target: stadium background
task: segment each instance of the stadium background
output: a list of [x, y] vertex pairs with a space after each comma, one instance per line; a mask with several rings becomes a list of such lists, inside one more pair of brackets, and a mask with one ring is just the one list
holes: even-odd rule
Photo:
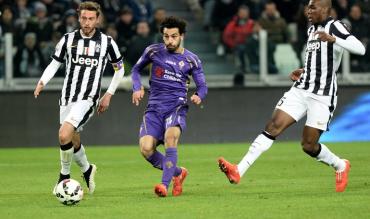
[[[369, 146], [370, 136], [369, 50], [363, 58], [344, 54], [338, 77], [340, 89], [337, 109], [330, 130], [322, 138], [327, 141], [346, 141], [327, 143], [332, 151], [351, 161], [350, 183], [345, 193], [339, 194], [334, 192], [334, 175], [332, 169], [317, 163], [300, 151], [299, 142], [304, 120], [287, 130], [267, 153], [263, 155], [248, 172], [239, 185], [230, 185], [218, 168], [216, 160], [221, 155], [233, 162], [238, 162], [246, 151], [249, 144], [262, 129], [269, 117], [276, 102], [291, 85], [287, 75], [290, 71], [299, 66], [302, 41], [306, 31], [306, 20], [302, 13], [303, 5], [308, 1], [284, 0], [274, 0], [281, 16], [285, 19], [289, 27], [283, 42], [279, 42], [275, 51], [268, 51], [267, 45], [274, 41], [261, 30], [261, 41], [253, 43], [252, 52], [260, 52], [259, 72], [248, 62], [245, 70], [240, 68], [240, 61], [233, 50], [221, 42], [223, 28], [243, 2], [250, 7], [252, 19], [258, 21], [267, 0], [101, 0], [106, 18], [102, 29], [116, 39], [125, 55], [125, 65], [129, 76], [131, 54], [138, 56], [146, 44], [160, 39], [159, 35], [153, 34], [147, 35], [146, 23], [140, 22], [140, 34], [129, 35], [135, 31], [135, 25], [116, 24], [119, 14], [132, 14], [136, 21], [141, 20], [140, 15], [151, 22], [155, 9], [159, 7], [168, 15], [176, 15], [186, 19], [190, 26], [184, 42], [185, 47], [194, 52], [201, 58], [210, 90], [209, 95], [201, 108], [191, 105], [188, 117], [188, 129], [181, 138], [179, 150], [179, 163], [190, 171], [182, 196], [160, 199], [153, 194], [153, 187], [160, 179], [160, 172], [153, 169], [142, 157], [137, 146], [137, 136], [146, 100], [138, 108], [131, 105], [130, 77], [123, 81], [107, 113], [102, 116], [94, 116], [81, 135], [90, 160], [100, 168], [96, 180], [98, 187], [94, 195], [86, 195], [78, 206], [69, 208], [59, 204], [51, 193], [60, 167], [58, 148], [58, 102], [64, 74], [61, 70], [36, 101], [33, 96], [33, 91], [58, 37], [76, 24], [74, 9], [80, 0], [0, 0], [0, 175], [0, 218], [148, 218], [351, 218], [369, 218], [370, 212]], [[364, 43], [368, 42], [370, 0], [333, 0], [338, 18], [350, 24]], [[358, 3], [363, 13], [359, 20], [349, 18], [351, 7]], [[82, 187], [87, 191], [76, 165], [72, 165], [72, 177], [82, 183]], [[103, 82], [103, 91], [108, 87], [112, 73], [108, 68]], [[279, 73], [271, 72], [269, 67], [272, 53]], [[26, 41], [29, 47], [41, 49], [36, 55], [23, 49]], [[143, 81], [146, 86], [149, 81], [144, 72]], [[124, 5], [131, 6], [131, 13]], [[12, 38], [14, 43], [5, 43]]]
[[[159, 0], [154, 1], [140, 0], [120, 0], [116, 1], [100, 1], [105, 16], [101, 28], [116, 39], [126, 59], [127, 76], [131, 67], [146, 44], [160, 41], [160, 37], [157, 33], [155, 18], [158, 10], [167, 15], [175, 15], [185, 18], [190, 26], [184, 42], [185, 47], [199, 55], [203, 63], [210, 90], [209, 95], [202, 108], [191, 106], [188, 118], [188, 127], [182, 138], [181, 143], [201, 143], [242, 142], [252, 140], [263, 128], [275, 104], [290, 85], [287, 75], [290, 71], [299, 66], [300, 52], [294, 52], [301, 44], [307, 23], [302, 17], [304, 6], [307, 1], [273, 1], [276, 5], [279, 18], [284, 19], [287, 25], [283, 42], [276, 42], [279, 48], [289, 48], [283, 52], [278, 49], [273, 52], [278, 73], [271, 72], [267, 67], [267, 77], [261, 79], [260, 72], [253, 72], [251, 68], [240, 69], [240, 63], [233, 49], [225, 44], [222, 34], [227, 23], [237, 12], [239, 5], [247, 5], [250, 10], [250, 18], [257, 22], [263, 17], [265, 1], [233, 0], [228, 1], [218, 0], [186, 0], [181, 1]], [[57, 76], [38, 100], [33, 100], [32, 91], [45, 66], [49, 61], [49, 55], [53, 50], [57, 37], [76, 24], [76, 20], [66, 21], [71, 17], [75, 17], [75, 9], [79, 1], [53, 0], [25, 0], [13, 1], [1, 0], [2, 15], [1, 19], [0, 74], [0, 103], [2, 107], [0, 117], [0, 147], [27, 146], [51, 146], [56, 144], [58, 125], [58, 108], [57, 101], [64, 71], [59, 72]], [[367, 93], [370, 80], [366, 65], [369, 56], [367, 51], [365, 58], [359, 60], [355, 57], [348, 58], [347, 78], [358, 78], [351, 82], [345, 79], [345, 69], [340, 68], [339, 79], [340, 86], [338, 107], [332, 125], [339, 119], [340, 125], [335, 130], [343, 137], [337, 140], [347, 141], [370, 140], [360, 130], [369, 128], [368, 109], [366, 100], [360, 106], [353, 103], [357, 98]], [[95, 116], [89, 123], [82, 135], [88, 145], [114, 144], [119, 145], [136, 144], [138, 129], [144, 108], [144, 103], [138, 109], [131, 104], [130, 81], [126, 80], [117, 93], [108, 112], [102, 116]], [[337, 18], [350, 25], [358, 25], [354, 30], [365, 44], [368, 40], [368, 20], [370, 1], [340, 0], [333, 2]], [[29, 62], [27, 70], [22, 72], [21, 66], [25, 63], [21, 55], [16, 55], [24, 48], [23, 41], [28, 37], [34, 37], [36, 47], [40, 49], [41, 58], [36, 66]], [[4, 37], [8, 33], [12, 33], [13, 41], [13, 68], [9, 78], [6, 70]], [[296, 125], [286, 132], [280, 139], [291, 141], [300, 140], [302, 125]], [[354, 21], [350, 16], [353, 5], [359, 5], [362, 11], [361, 21]], [[136, 32], [136, 25], [143, 22], [151, 28], [150, 32]], [[120, 18], [128, 14], [132, 14], [132, 21], [128, 24], [119, 23]], [[355, 110], [360, 109], [363, 114], [345, 113], [349, 105]], [[107, 68], [105, 81], [109, 81], [112, 70]], [[346, 129], [357, 130], [358, 134], [352, 132], [346, 139]], [[325, 138], [335, 142], [335, 133]], [[8, 10], [13, 14], [10, 20], [5, 18]], [[269, 43], [273, 41], [269, 34], [267, 39]], [[103, 83], [103, 89], [108, 85]], [[266, 65], [271, 64], [269, 59]]]

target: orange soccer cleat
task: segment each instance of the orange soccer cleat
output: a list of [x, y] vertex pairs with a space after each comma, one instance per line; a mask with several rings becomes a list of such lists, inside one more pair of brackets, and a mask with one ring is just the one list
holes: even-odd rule
[[182, 194], [182, 185], [184, 181], [188, 174], [187, 168], [181, 167], [182, 171], [180, 175], [176, 177], [173, 177], [173, 184], [172, 195], [174, 196], [178, 196]]
[[221, 156], [218, 160], [219, 166], [222, 172], [224, 172], [226, 176], [230, 182], [230, 183], [234, 184], [238, 184], [240, 180], [240, 176], [238, 170], [237, 165], [232, 164], [227, 161], [222, 157]]
[[348, 176], [350, 169], [350, 163], [349, 161], [344, 159], [346, 165], [344, 171], [336, 172], [336, 192], [343, 192], [345, 190], [348, 183]]
[[166, 197], [167, 195], [167, 189], [165, 185], [161, 184], [157, 184], [154, 189], [154, 191], [158, 197]]

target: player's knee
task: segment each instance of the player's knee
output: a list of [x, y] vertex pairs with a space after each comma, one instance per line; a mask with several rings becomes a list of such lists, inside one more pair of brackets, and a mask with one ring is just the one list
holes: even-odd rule
[[140, 151], [142, 155], [146, 158], [148, 158], [153, 154], [155, 149], [154, 149], [153, 145], [141, 144], [140, 145]]
[[171, 135], [167, 135], [165, 138], [165, 145], [168, 146], [172, 147], [177, 146], [177, 145], [179, 138], [178, 136], [170, 134]]
[[72, 141], [72, 137], [71, 137], [70, 133], [67, 132], [63, 130], [59, 130], [59, 141], [61, 145], [64, 145]]
[[266, 125], [265, 129], [269, 134], [275, 137], [276, 137], [281, 133], [283, 129], [283, 125], [276, 120], [272, 120]]
[[304, 152], [312, 157], [316, 157], [317, 155], [317, 150], [318, 152], [316, 145], [317, 143], [313, 141], [307, 140], [302, 140], [301, 144], [302, 148], [302, 149]]

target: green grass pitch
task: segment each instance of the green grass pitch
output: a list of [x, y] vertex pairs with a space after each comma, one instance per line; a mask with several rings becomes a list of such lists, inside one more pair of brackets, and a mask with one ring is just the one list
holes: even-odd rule
[[337, 143], [327, 144], [329, 148], [337, 154], [350, 160], [352, 165], [348, 187], [344, 193], [336, 193], [334, 171], [329, 167], [316, 161], [303, 153], [298, 142], [277, 142], [270, 150], [262, 155], [249, 170], [238, 185], [231, 185], [217, 167], [217, 157], [222, 156], [233, 162], [239, 162], [247, 150], [249, 144], [189, 145], [181, 145], [179, 149], [179, 165], [188, 168], [189, 174], [185, 182], [183, 196], [177, 197], [157, 198], [153, 192], [154, 185], [160, 182], [161, 172], [153, 168], [141, 157], [138, 147], [101, 146], [97, 147], [86, 147], [89, 159], [99, 167], [96, 177], [97, 188], [94, 195], [88, 195], [76, 164], [72, 168], [72, 178], [77, 179], [85, 188], [85, 197], [78, 205], [70, 207], [60, 204], [51, 192], [58, 175], [59, 167], [59, 155], [58, 148], [0, 149], [0, 218], [169, 218], [174, 219], [187, 218], [354, 218], [370, 218], [370, 143]]

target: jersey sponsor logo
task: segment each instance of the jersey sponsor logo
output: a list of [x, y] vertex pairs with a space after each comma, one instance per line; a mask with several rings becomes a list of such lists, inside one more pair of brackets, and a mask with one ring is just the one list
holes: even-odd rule
[[319, 40], [310, 40], [312, 41], [308, 41], [307, 46], [307, 51], [310, 52], [317, 51], [315, 50], [320, 50], [321, 44]]
[[75, 64], [80, 65], [84, 65], [88, 67], [94, 67], [98, 66], [99, 61], [97, 60], [99, 59], [97, 59], [86, 57], [80, 56], [78, 55], [74, 58], [72, 58], [72, 62]]
[[169, 60], [165, 60], [165, 63], [172, 65], [176, 65], [176, 62], [171, 61]]
[[162, 67], [157, 66], [154, 71], [155, 76], [159, 78], [162, 78], [167, 79], [173, 81], [181, 82], [182, 75], [178, 73], [175, 73], [166, 69], [160, 68]]

